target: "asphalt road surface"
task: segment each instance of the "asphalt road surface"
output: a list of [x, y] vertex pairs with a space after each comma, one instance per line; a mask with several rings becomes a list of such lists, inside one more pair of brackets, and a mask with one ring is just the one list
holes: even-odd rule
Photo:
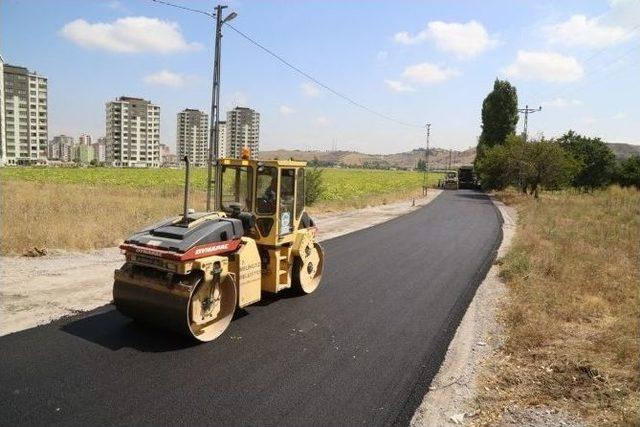
[[440, 365], [460, 319], [495, 256], [501, 237], [499, 214], [485, 194], [466, 190], [446, 191], [427, 206], [391, 221], [325, 242], [326, 262], [322, 286], [313, 294], [298, 298], [286, 293], [242, 310], [223, 336], [214, 342], [194, 345], [180, 337], [131, 322], [109, 305], [77, 316], [0, 338], [0, 424], [5, 425], [212, 425], [384, 425], [408, 423]]

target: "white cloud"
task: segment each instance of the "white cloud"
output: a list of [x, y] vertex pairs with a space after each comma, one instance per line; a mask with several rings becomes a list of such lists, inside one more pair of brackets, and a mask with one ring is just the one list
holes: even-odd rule
[[557, 24], [544, 27], [543, 30], [549, 42], [572, 47], [577, 47], [600, 48], [614, 45], [630, 39], [631, 35], [628, 30], [619, 26], [602, 24], [600, 17], [588, 18], [584, 15], [573, 15], [567, 21]]
[[483, 25], [473, 20], [466, 23], [448, 23], [440, 21], [432, 21], [427, 24], [427, 28], [413, 36], [405, 31], [395, 34], [394, 40], [399, 43], [409, 45], [417, 44], [426, 41], [433, 41], [438, 49], [445, 52], [452, 53], [461, 59], [472, 58], [493, 47], [497, 44], [497, 40], [489, 34]]
[[379, 51], [376, 56], [376, 59], [381, 62], [383, 62], [387, 60], [388, 58], [388, 52], [386, 51]]
[[552, 100], [542, 103], [543, 106], [559, 108], [563, 108], [573, 106], [578, 106], [582, 105], [582, 101], [575, 99], [567, 99], [559, 97]]
[[146, 17], [129, 17], [119, 19], [110, 23], [96, 23], [92, 24], [82, 19], [78, 19], [68, 23], [59, 31], [61, 35], [76, 44], [86, 48], [104, 50], [121, 53], [135, 53], [148, 52], [165, 54], [179, 52], [196, 50], [201, 48], [200, 44], [187, 42], [184, 38], [177, 23]]
[[320, 126], [324, 126], [328, 125], [329, 121], [328, 118], [327, 118], [323, 116], [320, 116], [315, 119], [315, 123]]
[[183, 75], [166, 70], [162, 70], [155, 73], [148, 75], [143, 78], [143, 81], [148, 84], [175, 87], [179, 87], [184, 85], [186, 79], [184, 75]]
[[128, 14], [130, 13], [130, 10], [121, 2], [117, 0], [113, 0], [106, 3], [106, 7], [113, 10], [121, 13]]
[[627, 118], [627, 114], [623, 112], [619, 112], [612, 116], [612, 119], [617, 120], [622, 120]]
[[412, 92], [416, 90], [411, 86], [401, 81], [395, 80], [385, 80], [386, 85], [392, 90], [398, 92]]
[[286, 116], [287, 116], [295, 112], [295, 110], [290, 107], [286, 106], [287, 105], [283, 105], [279, 107], [279, 111], [281, 115]]
[[319, 95], [320, 92], [318, 87], [315, 84], [307, 82], [308, 83], [304, 83], [301, 85], [301, 89], [304, 95], [311, 97], [315, 97]]
[[567, 56], [552, 52], [526, 51], [518, 51], [516, 61], [503, 70], [504, 74], [508, 77], [526, 80], [540, 80], [548, 82], [569, 82], [578, 80], [583, 76], [584, 72], [583, 68], [577, 60], [573, 57]]
[[407, 67], [402, 74], [403, 77], [411, 81], [419, 83], [436, 83], [444, 81], [459, 74], [457, 70], [449, 68], [442, 68], [437, 65], [428, 63], [422, 63]]

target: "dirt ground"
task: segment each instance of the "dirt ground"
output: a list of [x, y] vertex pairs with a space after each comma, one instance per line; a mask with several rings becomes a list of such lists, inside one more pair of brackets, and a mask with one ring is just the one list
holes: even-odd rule
[[[108, 303], [112, 300], [112, 289], [113, 271], [121, 266], [123, 258], [118, 247], [85, 252], [54, 251], [46, 256], [33, 258], [23, 257], [0, 257], [0, 336], [50, 322], [61, 317], [92, 309]], [[428, 196], [338, 213], [317, 214], [313, 216], [319, 226], [319, 241], [325, 240], [375, 225], [393, 218], [410, 212], [430, 202], [440, 194], [440, 190], [430, 189]]]

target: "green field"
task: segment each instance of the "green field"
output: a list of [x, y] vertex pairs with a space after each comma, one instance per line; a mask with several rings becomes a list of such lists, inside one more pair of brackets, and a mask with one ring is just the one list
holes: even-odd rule
[[[129, 169], [107, 168], [56, 168], [34, 167], [13, 167], [0, 169], [0, 178], [4, 180], [55, 183], [125, 186], [135, 188], [161, 188], [182, 187], [184, 180], [184, 171], [179, 169]], [[421, 188], [423, 181], [423, 173], [410, 171], [397, 171], [358, 169], [336, 169], [330, 168], [324, 170], [325, 191], [320, 200], [333, 201], [341, 201], [350, 199], [408, 191]], [[206, 189], [206, 169], [193, 169], [191, 180], [194, 188]], [[442, 175], [438, 173], [429, 173], [429, 185], [435, 185]]]

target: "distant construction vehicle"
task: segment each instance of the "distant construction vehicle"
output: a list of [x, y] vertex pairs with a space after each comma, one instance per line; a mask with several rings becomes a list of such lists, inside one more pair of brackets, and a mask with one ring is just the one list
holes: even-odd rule
[[479, 183], [473, 167], [474, 166], [461, 166], [458, 170], [458, 187], [462, 189], [479, 189]]
[[457, 172], [455, 171], [448, 171], [445, 173], [445, 177], [443, 183], [443, 187], [444, 189], [453, 190], [457, 190], [458, 188], [458, 179]]
[[273, 294], [291, 287], [301, 294], [308, 294], [316, 290], [321, 281], [324, 257], [323, 250], [316, 240], [316, 226], [305, 210], [304, 168], [307, 162], [273, 160], [265, 161], [247, 159], [221, 159], [216, 184], [214, 212], [194, 212], [188, 208], [189, 167], [187, 163], [183, 214], [146, 228], [128, 238], [120, 247], [126, 254], [126, 263], [115, 272], [113, 295], [116, 308], [126, 316], [158, 325], [190, 336], [200, 341], [210, 341], [221, 335], [231, 322], [235, 310], [260, 301], [264, 292]]

